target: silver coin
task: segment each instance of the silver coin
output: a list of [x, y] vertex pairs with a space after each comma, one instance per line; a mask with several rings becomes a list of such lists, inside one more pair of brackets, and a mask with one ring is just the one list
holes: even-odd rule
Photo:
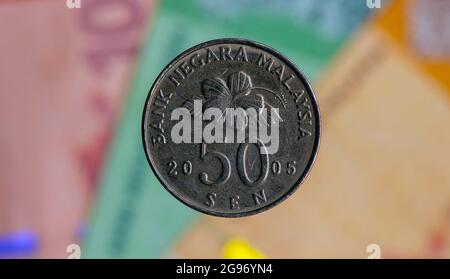
[[311, 86], [298, 68], [284, 56], [270, 47], [252, 41], [240, 39], [218, 39], [197, 45], [180, 54], [162, 71], [151, 88], [145, 104], [142, 125], [142, 132], [144, 147], [149, 164], [162, 185], [176, 198], [193, 209], [211, 215], [225, 217], [240, 217], [255, 214], [273, 207], [291, 195], [305, 179], [314, 162], [318, 149], [320, 133], [320, 120], [317, 102]]

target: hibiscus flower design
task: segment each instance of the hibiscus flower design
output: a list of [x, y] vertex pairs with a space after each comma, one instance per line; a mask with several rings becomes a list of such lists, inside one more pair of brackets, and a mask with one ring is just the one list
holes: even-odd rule
[[[211, 79], [205, 79], [202, 83], [202, 94], [194, 97], [186, 101], [183, 105], [186, 108], [194, 115], [194, 100], [203, 100], [202, 112], [209, 108], [216, 108], [222, 111], [222, 120], [226, 118], [227, 111], [226, 108], [241, 108], [243, 109], [254, 108], [260, 117], [260, 121], [264, 121], [268, 124], [267, 119], [262, 119], [260, 112], [261, 112], [263, 108], [270, 108], [274, 107], [265, 100], [263, 95], [255, 92], [260, 91], [268, 92], [274, 96], [276, 101], [280, 103], [284, 107], [286, 107], [286, 100], [283, 94], [260, 87], [254, 87], [250, 78], [249, 75], [241, 71], [230, 74], [228, 77], [228, 85], [223, 79], [218, 77]], [[278, 117], [281, 122], [282, 120], [278, 113], [274, 117]]]

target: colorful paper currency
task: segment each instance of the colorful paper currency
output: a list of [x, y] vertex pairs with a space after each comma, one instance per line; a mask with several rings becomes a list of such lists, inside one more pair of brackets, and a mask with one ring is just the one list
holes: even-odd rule
[[141, 138], [141, 121], [144, 102], [152, 83], [161, 69], [183, 50], [203, 41], [223, 37], [243, 37], [268, 44], [281, 51], [297, 63], [310, 79], [314, 79], [357, 27], [370, 13], [364, 2], [348, 1], [306, 1], [269, 1], [181, 0], [179, 1], [163, 1], [143, 52], [125, 112], [121, 121], [101, 184], [101, 189], [91, 221], [91, 231], [83, 248], [86, 257], [101, 258], [136, 258], [170, 256], [167, 252], [188, 225], [197, 226], [193, 222], [197, 214], [177, 201], [165, 191], [151, 171], [145, 158]]

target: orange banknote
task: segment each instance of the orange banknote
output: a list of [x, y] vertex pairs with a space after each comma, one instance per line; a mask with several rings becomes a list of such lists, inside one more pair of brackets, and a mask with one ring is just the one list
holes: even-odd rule
[[307, 180], [297, 192], [284, 203], [269, 211], [252, 217], [235, 220], [203, 217], [181, 238], [172, 250], [174, 257], [228, 257], [230, 245], [236, 238], [245, 240], [248, 245], [270, 258], [450, 258], [450, 174], [449, 169], [450, 147], [450, 59], [448, 14], [450, 14], [450, 1], [418, 1], [394, 1], [370, 20], [343, 49], [315, 85], [323, 120], [323, 136], [316, 165]]

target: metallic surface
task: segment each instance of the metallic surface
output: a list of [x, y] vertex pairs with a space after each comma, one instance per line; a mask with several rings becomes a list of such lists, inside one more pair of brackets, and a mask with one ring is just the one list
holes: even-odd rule
[[[313, 164], [318, 149], [320, 133], [320, 120], [318, 106], [312, 89], [304, 76], [294, 64], [275, 50], [255, 42], [239, 39], [219, 39], [206, 42], [187, 50], [174, 59], [160, 74], [150, 90], [144, 109], [142, 125], [143, 141], [147, 158], [152, 169], [163, 186], [175, 197], [192, 208], [207, 214], [224, 217], [240, 217], [259, 213], [276, 205], [291, 195], [304, 180]], [[260, 153], [261, 146], [253, 143], [174, 143], [171, 138], [171, 130], [176, 121], [171, 119], [171, 114], [174, 109], [184, 106], [197, 96], [205, 95], [204, 80], [223, 80], [232, 94], [243, 88], [233, 89], [232, 77], [244, 77], [244, 88], [249, 96], [262, 96], [265, 105], [278, 108], [281, 120], [279, 127], [280, 141], [278, 152], [266, 155]], [[223, 103], [224, 99], [215, 100], [219, 106], [236, 107], [231, 96], [230, 103]]]

